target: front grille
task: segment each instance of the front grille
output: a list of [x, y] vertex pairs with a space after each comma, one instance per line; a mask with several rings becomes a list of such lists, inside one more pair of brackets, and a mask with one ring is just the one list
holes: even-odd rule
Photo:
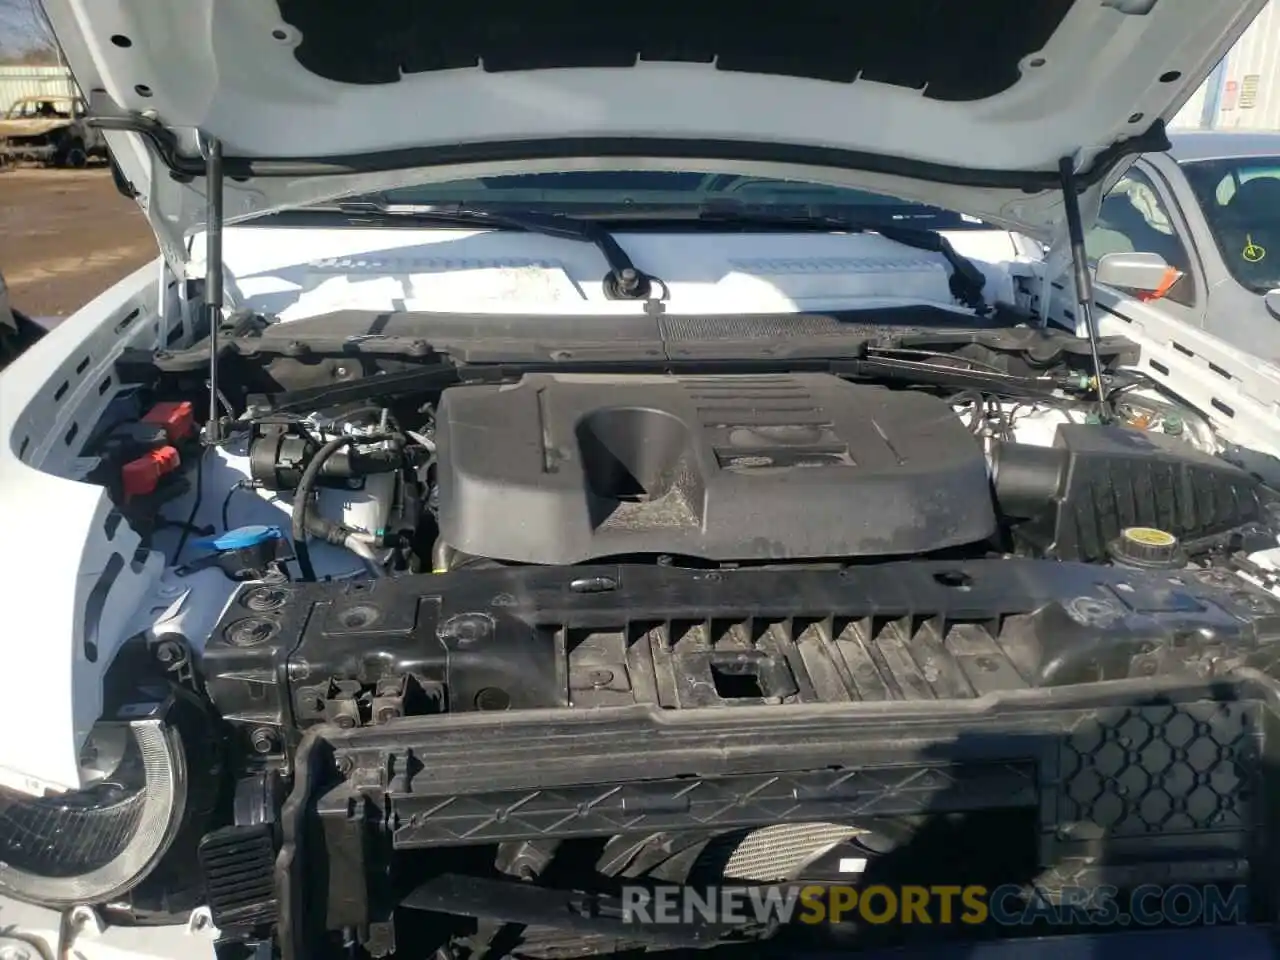
[[1251, 827], [1243, 813], [1259, 761], [1261, 729], [1246, 703], [1203, 701], [1191, 703], [1113, 709], [1081, 720], [1061, 742], [1059, 760], [1063, 786], [1050, 795], [1057, 801], [1049, 822], [1074, 825], [1069, 832], [1084, 840], [1088, 834], [1115, 840], [1158, 833], [1164, 836], [1205, 831], [1237, 831]]

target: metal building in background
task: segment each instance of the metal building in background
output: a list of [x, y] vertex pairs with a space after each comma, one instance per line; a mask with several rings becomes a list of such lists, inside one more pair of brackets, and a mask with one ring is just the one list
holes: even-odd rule
[[1202, 86], [1188, 101], [1171, 124], [1173, 128], [1280, 130], [1280, 0], [1272, 0]]
[[49, 96], [68, 97], [77, 95], [77, 89], [67, 68], [60, 66], [40, 66], [18, 65], [14, 66], [0, 66], [0, 116], [4, 115], [16, 101], [25, 97]]

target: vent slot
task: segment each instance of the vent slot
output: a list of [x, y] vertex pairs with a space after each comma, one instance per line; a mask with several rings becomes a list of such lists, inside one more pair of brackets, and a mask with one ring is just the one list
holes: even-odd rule
[[273, 879], [275, 854], [270, 825], [226, 827], [209, 833], [200, 842], [198, 857], [205, 884], [206, 895], [214, 924], [219, 930], [252, 928], [273, 923], [279, 914]]
[[121, 319], [114, 327], [114, 332], [118, 334], [122, 333], [136, 320], [140, 313], [140, 308], [136, 308]]
[[718, 661], [713, 659], [710, 664], [710, 670], [717, 695], [725, 700], [746, 699], [759, 699], [765, 695], [761, 686], [754, 664], [750, 662]]

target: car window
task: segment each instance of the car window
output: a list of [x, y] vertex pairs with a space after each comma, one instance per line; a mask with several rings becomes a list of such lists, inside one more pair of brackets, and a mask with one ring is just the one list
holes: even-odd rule
[[1260, 178], [1280, 178], [1280, 166], [1270, 166], [1252, 167], [1241, 169], [1234, 168], [1223, 174], [1219, 180], [1214, 192], [1215, 205], [1220, 208], [1229, 205], [1238, 187], [1241, 183]]
[[1181, 165], [1227, 268], [1240, 284], [1257, 293], [1265, 293], [1280, 286], [1280, 157], [1250, 157], [1188, 162]]
[[1137, 169], [1130, 169], [1103, 199], [1097, 223], [1086, 235], [1086, 250], [1092, 263], [1107, 253], [1145, 252], [1158, 254], [1171, 266], [1183, 272], [1182, 276], [1165, 295], [1164, 299], [1189, 306], [1196, 302], [1190, 257], [1165, 204], [1150, 179]]

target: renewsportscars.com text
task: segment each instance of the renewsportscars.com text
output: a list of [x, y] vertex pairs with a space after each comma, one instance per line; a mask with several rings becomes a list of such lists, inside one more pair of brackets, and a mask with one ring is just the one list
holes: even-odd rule
[[1248, 889], [1243, 886], [1228, 888], [1187, 885], [1145, 885], [1123, 894], [1116, 887], [1065, 887], [1052, 900], [1025, 886], [888, 886], [785, 886], [649, 887], [630, 886], [622, 889], [623, 920], [639, 924], [695, 924], [701, 922], [728, 924], [832, 924], [836, 923], [974, 925], [993, 923], [1004, 926], [1052, 925], [1071, 926], [1179, 926], [1240, 924], [1248, 922]]

